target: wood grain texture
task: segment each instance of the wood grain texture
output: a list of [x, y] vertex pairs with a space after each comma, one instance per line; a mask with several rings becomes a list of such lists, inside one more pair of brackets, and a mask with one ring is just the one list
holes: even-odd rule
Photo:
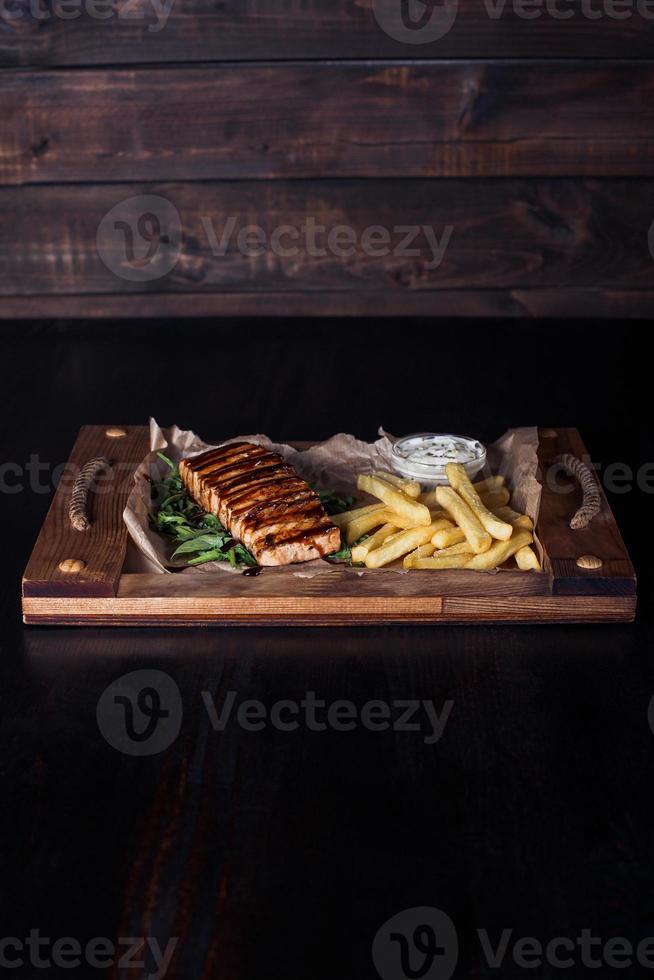
[[155, 318], [172, 321], [177, 318], [211, 318], [220, 332], [220, 318], [237, 317], [317, 318], [322, 317], [390, 318], [394, 317], [451, 318], [549, 318], [621, 320], [654, 318], [654, 290], [584, 289], [557, 287], [546, 289], [454, 289], [386, 292], [380, 297], [379, 291], [336, 292], [332, 291], [237, 293], [161, 293], [118, 295], [80, 295], [4, 296], [0, 305], [0, 319], [27, 320], [57, 318], [98, 320], [112, 318], [123, 318], [127, 330], [129, 320]]
[[372, 0], [352, 4], [346, 0], [308, 0], [280, 5], [261, 0], [252, 0], [214, 4], [207, 0], [175, 0], [168, 17], [156, 14], [154, 5], [146, 0], [115, 5], [112, 15], [99, 19], [90, 15], [86, 4], [80, 4], [79, 15], [66, 20], [52, 15], [52, 0], [43, 0], [37, 5], [11, 4], [12, 16], [4, 15], [0, 35], [0, 65], [51, 66], [173, 62], [337, 58], [403, 58], [567, 57], [644, 58], [651, 56], [652, 32], [651, 9], [646, 4], [610, 5], [595, 4], [590, 17], [579, 0], [557, 4], [552, 14], [545, 6], [530, 5], [525, 16], [517, 4], [459, 0], [453, 25], [444, 35], [426, 43], [406, 43], [388, 34], [376, 19]]
[[[371, 938], [392, 913], [424, 900], [441, 903], [461, 933], [482, 923], [530, 921], [540, 941], [548, 942], [558, 924], [593, 922], [593, 935], [610, 936], [616, 919], [624, 936], [644, 936], [642, 892], [654, 872], [649, 784], [642, 776], [654, 767], [654, 745], [645, 720], [651, 676], [646, 643], [653, 638], [649, 620], [646, 627], [413, 629], [385, 628], [346, 631], [253, 630], [245, 640], [239, 631], [25, 630], [23, 655], [6, 677], [1, 756], [4, 784], [0, 817], [6, 847], [7, 935], [29, 935], [29, 921], [41, 922], [42, 935], [94, 936], [93, 927], [109, 937], [151, 935], [165, 948], [170, 937], [179, 937], [165, 980], [288, 978], [334, 980], [344, 962], [348, 979], [372, 977]], [[179, 736], [166, 750], [145, 758], [129, 758], [102, 739], [94, 710], [105, 689], [128, 670], [162, 669], [179, 688], [184, 716]], [[447, 700], [454, 704], [439, 742], [427, 744], [431, 729], [423, 711], [416, 712], [417, 731], [373, 731], [360, 724], [351, 732], [309, 730], [302, 715], [298, 731], [246, 731], [235, 712], [249, 698], [270, 708], [284, 698], [300, 703], [310, 689], [328, 706], [343, 698], [360, 710], [372, 698], [392, 705], [392, 725], [405, 704], [429, 699], [440, 716]], [[235, 708], [222, 732], [211, 727], [202, 693], [209, 691], [217, 712], [234, 696]], [[466, 952], [472, 978], [490, 971], [475, 935]], [[338, 949], [326, 941], [340, 914], [349, 921]], [[255, 914], [261, 941], [250, 942]], [[573, 926], [559, 930], [574, 941]]]
[[[432, 598], [450, 595], [527, 596], [541, 596], [550, 594], [551, 588], [547, 575], [532, 575], [512, 570], [504, 570], [496, 575], [475, 575], [457, 570], [445, 570], [436, 574], [427, 570], [414, 570], [409, 573], [385, 568], [373, 570], [354, 569], [325, 563], [319, 569], [313, 564], [308, 571], [298, 565], [292, 583], [292, 594], [303, 599], [320, 600], [331, 597], [336, 593], [347, 599], [370, 598], [372, 602], [390, 598]], [[259, 577], [251, 578], [236, 574], [208, 573], [193, 577], [192, 594], [197, 599], [240, 599], [246, 594], [250, 602], [267, 601], [289, 596], [288, 569], [267, 568]], [[122, 575], [116, 595], [122, 599], [159, 598], [165, 600], [189, 596], [189, 576], [184, 574], [168, 575], [126, 572]]]
[[635, 615], [636, 596], [546, 596], [520, 597], [467, 595], [446, 597], [356, 598], [348, 596], [314, 598], [281, 596], [272, 599], [175, 597], [171, 598], [84, 598], [73, 601], [68, 599], [27, 597], [22, 601], [25, 624], [119, 626], [192, 626], [198, 624], [232, 626], [346, 626], [388, 623], [404, 624], [489, 623], [554, 623], [632, 622]]
[[[81, 431], [70, 456], [69, 465], [61, 478], [51, 506], [23, 576], [22, 590], [24, 596], [106, 597], [115, 595], [125, 556], [128, 534], [122, 516], [127, 497], [131, 489], [133, 470], [148, 450], [147, 430], [142, 427], [126, 427], [127, 433], [123, 439], [111, 439], [103, 435], [106, 427], [84, 426]], [[82, 466], [97, 454], [99, 449], [108, 457], [112, 465], [110, 471], [99, 480], [95, 490], [89, 496], [90, 529], [78, 532], [71, 526], [68, 511], [74, 480]], [[86, 564], [80, 572], [65, 572], [60, 569], [59, 563], [68, 558], [80, 559]]]
[[[204, 576], [126, 573], [126, 530], [121, 516], [133, 469], [147, 450], [148, 429], [130, 428], [125, 439], [118, 440], [125, 462], [123, 483], [114, 503], [96, 518], [94, 539], [84, 537], [93, 547], [74, 556], [85, 559], [89, 566], [74, 576], [61, 572], [61, 507], [67, 512], [66, 490], [60, 486], [28, 566], [23, 585], [23, 615], [26, 623], [121, 625], [263, 624], [330, 625], [464, 621], [468, 618], [489, 622], [627, 621], [634, 617], [636, 601], [634, 575], [624, 578], [628, 557], [605, 497], [602, 501], [602, 520], [592, 532], [597, 553], [607, 557], [601, 571], [580, 570], [564, 579], [558, 559], [582, 540], [588, 542], [591, 529], [573, 532], [558, 508], [560, 497], [546, 480], [537, 532], [545, 553], [543, 573], [507, 571], [491, 574], [456, 571], [404, 573], [390, 569], [369, 571], [324, 565], [298, 566], [291, 579], [288, 569], [267, 569], [257, 578], [217, 573]], [[540, 460], [545, 477], [548, 460], [562, 450], [586, 454], [577, 430], [551, 429], [541, 441]], [[79, 463], [106, 449], [106, 427], [84, 427], [72, 458]], [[619, 562], [614, 567], [608, 552], [620, 546]], [[66, 524], [62, 532], [65, 539], [81, 537]], [[102, 569], [99, 583], [96, 568]]]
[[472, 62], [410, 65], [336, 64], [253, 66], [13, 73], [4, 78], [1, 111], [12, 123], [0, 130], [0, 181], [8, 183], [132, 181], [357, 177], [542, 176], [654, 176], [654, 66], [619, 64], [488, 63]]
[[[201, 293], [318, 292], [370, 293], [371, 312], [384, 307], [387, 297], [450, 290], [543, 290], [561, 287], [615, 291], [651, 289], [653, 263], [647, 242], [654, 209], [654, 180], [620, 180], [471, 179], [465, 180], [238, 182], [184, 184], [47, 186], [0, 189], [0, 296], [97, 294], [110, 294], [165, 292]], [[132, 246], [128, 236], [145, 206], [138, 198], [154, 194], [162, 220], [158, 237]], [[100, 256], [96, 237], [103, 217], [128, 197], [132, 202], [132, 222], [127, 229], [106, 218]], [[329, 233], [345, 226], [355, 235], [346, 255], [329, 246]], [[248, 225], [260, 226], [264, 239], [248, 255], [237, 237]], [[136, 264], [141, 268], [153, 243], [153, 265], [145, 271], [162, 276], [147, 282], [130, 281]], [[273, 247], [274, 232], [291, 225], [299, 237], [281, 242], [295, 254], [285, 255]], [[177, 220], [165, 216], [175, 208], [181, 230], [180, 249], [160, 244]], [[384, 229], [388, 237], [380, 247], [365, 237], [373, 227]], [[450, 229], [440, 261], [425, 228], [441, 243]], [[219, 238], [226, 232], [226, 245], [221, 255]], [[310, 226], [317, 230], [315, 242], [310, 242]]]
[[[581, 502], [581, 490], [576, 480], [566, 474], [555, 461], [556, 457], [569, 452], [592, 468], [592, 460], [577, 430], [570, 428], [556, 428], [554, 437], [541, 438], [539, 452], [543, 488], [538, 524], [538, 531], [547, 553], [548, 563], [553, 575], [553, 594], [558, 595], [590, 595], [599, 591], [616, 595], [635, 595], [636, 589], [635, 573], [618, 527], [599, 480], [597, 484], [600, 496], [600, 511], [587, 527], [574, 530], [569, 527], [569, 522]], [[601, 568], [579, 568], [576, 559], [583, 555], [594, 555], [602, 560]]]
[[634, 596], [585, 596], [563, 597], [549, 596], [519, 600], [500, 597], [493, 599], [486, 597], [447, 597], [443, 603], [443, 617], [452, 622], [490, 622], [522, 623], [531, 622], [554, 623], [632, 622], [635, 616], [636, 600]]
[[[628, 625], [380, 626], [326, 629], [109, 628], [25, 627], [20, 623], [19, 576], [43, 518], [46, 498], [30, 492], [2, 495], [4, 561], [0, 564], [1, 682], [0, 904], [3, 935], [27, 938], [34, 927], [45, 938], [155, 936], [162, 948], [179, 938], [164, 980], [372, 980], [371, 941], [389, 915], [420, 904], [436, 905], [452, 917], [462, 942], [456, 980], [529, 980], [543, 971], [519, 969], [507, 951], [506, 969], [490, 970], [474, 929], [485, 927], [495, 948], [505, 927], [547, 943], [553, 936], [624, 936], [634, 944], [651, 934], [654, 848], [650, 773], [654, 772], [654, 742], [646, 718], [653, 689], [654, 575], [648, 538], [653, 496], [637, 491], [609, 497], [642, 578], [636, 622]], [[374, 323], [180, 321], [0, 324], [5, 459], [26, 460], [33, 449], [49, 460], [65, 460], [80, 420], [144, 421], [149, 410], [206, 434], [270, 430], [279, 437], [325, 435], [344, 427], [369, 440], [380, 423], [399, 433], [441, 426], [494, 439], [512, 420], [575, 421], [595, 458], [640, 464], [654, 459], [646, 336], [624, 324], [537, 322], [400, 323], [403, 345], [414, 353], [397, 398], [397, 332]], [[98, 728], [96, 708], [107, 687], [130, 671], [163, 670], [179, 687], [184, 716], [178, 738], [164, 751], [142, 758], [128, 757], [108, 744]], [[431, 703], [441, 717], [446, 701], [454, 702], [440, 741], [426, 744], [432, 726], [421, 710], [419, 731], [310, 731], [244, 731], [235, 712], [253, 698], [270, 710], [285, 698], [300, 703], [309, 690], [329, 705], [344, 698], [361, 710], [369, 701]], [[180, 349], [202, 352], [203, 365], [221, 362], [228, 342], [231, 359], [259, 379], [244, 395], [242, 370], [224, 374], [219, 406], [214, 385], [179, 387]], [[562, 980], [632, 979], [637, 970], [583, 970], [576, 944], [578, 969], [549, 970]], [[6, 972], [38, 979], [103, 980], [103, 970], [26, 969]], [[342, 367], [341, 339], [366, 366], [352, 398]], [[223, 732], [212, 727], [202, 693], [210, 691], [217, 712], [235, 695], [234, 710]], [[434, 365], [466, 362], [466, 374], [445, 371], [434, 384]], [[497, 350], [504, 352], [492, 373], [487, 367]], [[527, 364], [527, 384], [514, 381]], [[341, 380], [329, 391], [324, 376]]]

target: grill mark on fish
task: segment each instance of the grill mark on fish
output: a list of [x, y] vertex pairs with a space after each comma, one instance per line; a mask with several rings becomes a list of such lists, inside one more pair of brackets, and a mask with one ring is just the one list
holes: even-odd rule
[[238, 491], [242, 490], [251, 485], [256, 485], [261, 479], [272, 478], [277, 479], [286, 476], [294, 475], [294, 471], [286, 464], [273, 463], [268, 466], [262, 468], [254, 473], [250, 471], [242, 474], [226, 483], [211, 484], [212, 488], [220, 489], [221, 497], [227, 500], [231, 500]]
[[279, 454], [253, 444], [237, 442], [180, 462], [180, 475], [185, 486], [205, 508], [216, 514], [235, 540], [240, 540], [253, 554], [260, 565], [284, 564], [307, 560], [331, 553], [340, 547], [340, 532], [328, 518], [318, 495]]
[[231, 511], [234, 516], [238, 517], [250, 508], [279, 499], [281, 493], [284, 499], [295, 493], [309, 493], [315, 496], [311, 490], [307, 491], [305, 483], [294, 475], [279, 480], [275, 478], [258, 483], [253, 487], [244, 491], [231, 500]]
[[319, 503], [309, 508], [303, 506], [287, 514], [282, 514], [265, 525], [257, 527], [257, 521], [252, 522], [251, 528], [248, 523], [240, 530], [244, 541], [248, 541], [254, 546], [260, 543], [261, 536], [265, 536], [267, 543], [280, 543], [279, 535], [285, 527], [292, 525], [296, 526], [309, 521], [309, 526], [314, 527], [324, 519], [328, 521]]
[[203, 479], [207, 480], [211, 485], [217, 485], [223, 482], [227, 482], [243, 474], [255, 472], [272, 464], [284, 464], [282, 457], [277, 454], [270, 453], [266, 453], [252, 458], [246, 458], [235, 463], [230, 462], [217, 470], [211, 466]]
[[244, 527], [253, 521], [264, 522], [270, 519], [286, 516], [293, 512], [314, 502], [314, 498], [305, 492], [293, 487], [290, 491], [277, 498], [268, 495], [265, 499], [255, 501], [237, 513], [232, 512], [232, 518], [235, 524]]
[[264, 449], [246, 442], [235, 442], [206, 452], [193, 457], [185, 459], [184, 462], [189, 469], [194, 472], [206, 463], [216, 462], [223, 458], [228, 454], [238, 449], [242, 454], [249, 453], [254, 449]]

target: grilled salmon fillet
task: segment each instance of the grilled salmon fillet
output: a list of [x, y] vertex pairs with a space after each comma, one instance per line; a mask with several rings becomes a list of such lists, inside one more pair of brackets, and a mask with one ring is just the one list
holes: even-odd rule
[[340, 531], [329, 519], [317, 494], [280, 455], [255, 444], [244, 442], [236, 442], [181, 461], [179, 465], [180, 477], [189, 494], [208, 512], [215, 514], [230, 534], [250, 551], [260, 566], [273, 566], [308, 561], [338, 551], [340, 547]]

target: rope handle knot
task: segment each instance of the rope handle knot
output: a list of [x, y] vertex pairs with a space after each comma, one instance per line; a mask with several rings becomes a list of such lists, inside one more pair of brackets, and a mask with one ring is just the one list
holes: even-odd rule
[[75, 480], [72, 491], [69, 508], [69, 516], [72, 527], [79, 531], [86, 531], [92, 525], [87, 513], [87, 500], [89, 491], [102, 470], [110, 467], [110, 462], [104, 456], [99, 456], [92, 459], [84, 465]]
[[569, 475], [575, 478], [580, 484], [583, 497], [581, 505], [572, 518], [569, 524], [570, 528], [576, 530], [586, 528], [599, 512], [601, 505], [600, 491], [595, 477], [591, 469], [578, 458], [571, 454], [565, 454], [556, 457], [553, 462], [559, 465]]

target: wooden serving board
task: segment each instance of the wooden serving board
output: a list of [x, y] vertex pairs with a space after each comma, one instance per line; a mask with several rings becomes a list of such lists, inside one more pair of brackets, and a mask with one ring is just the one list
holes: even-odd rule
[[[572, 531], [568, 523], [582, 499], [578, 486], [566, 493], [556, 492], [551, 481], [544, 480], [537, 534], [544, 550], [544, 572], [502, 571], [494, 574], [459, 571], [412, 571], [404, 575], [382, 569], [358, 574], [355, 570], [329, 565], [309, 578], [299, 565], [293, 578], [268, 568], [258, 577], [207, 573], [201, 576], [133, 573], [127, 570], [128, 534], [121, 515], [133, 483], [133, 472], [149, 449], [147, 426], [84, 426], [70, 456], [71, 470], [63, 475], [24, 574], [22, 590], [23, 618], [29, 624], [156, 626], [221, 624], [228, 625], [337, 625], [392, 623], [465, 623], [630, 622], [635, 617], [636, 577], [620, 533], [601, 488], [601, 510], [587, 529]], [[89, 496], [90, 530], [76, 531], [69, 522], [68, 511], [75, 471], [99, 454], [110, 459], [111, 469]], [[539, 429], [539, 462], [543, 475], [558, 454], [569, 453], [586, 460], [588, 455], [577, 429]], [[590, 555], [601, 562], [597, 568], [579, 567], [578, 559]]]

